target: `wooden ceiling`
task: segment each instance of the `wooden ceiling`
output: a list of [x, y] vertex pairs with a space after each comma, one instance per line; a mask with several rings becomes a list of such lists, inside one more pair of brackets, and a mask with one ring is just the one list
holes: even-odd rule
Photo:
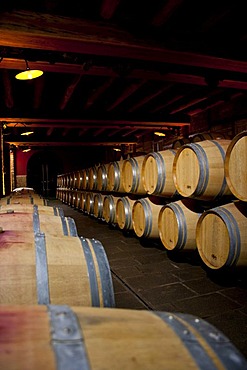
[[[126, 0], [64, 1], [49, 0], [39, 1], [4, 1], [0, 4], [0, 120], [3, 126], [4, 140], [11, 143], [38, 146], [91, 145], [135, 144], [145, 135], [153, 135], [154, 131], [165, 130], [168, 140], [175, 139], [191, 123], [191, 118], [198, 113], [232, 100], [245, 97], [247, 92], [247, 27], [244, 1], [178, 0], [134, 1]], [[28, 81], [15, 80], [16, 73], [26, 68], [25, 59], [31, 69], [41, 69], [45, 72], [41, 77]], [[29, 136], [20, 136], [27, 129], [35, 132]]]

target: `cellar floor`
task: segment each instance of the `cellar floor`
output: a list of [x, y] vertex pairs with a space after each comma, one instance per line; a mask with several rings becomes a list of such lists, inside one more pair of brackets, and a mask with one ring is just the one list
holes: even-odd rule
[[204, 266], [197, 251], [191, 253], [175, 252], [167, 252], [159, 240], [142, 240], [131, 233], [126, 233], [114, 226], [85, 214], [67, 205], [56, 199], [49, 199], [48, 205], [62, 207], [65, 217], [72, 217], [76, 223], [78, 235], [99, 240], [105, 249], [111, 270], [114, 289], [116, 308], [135, 309], [187, 313], [203, 319], [215, 326], [218, 330], [222, 331], [247, 359], [247, 267], [243, 270], [232, 270], [221, 272], [217, 270], [212, 270]]

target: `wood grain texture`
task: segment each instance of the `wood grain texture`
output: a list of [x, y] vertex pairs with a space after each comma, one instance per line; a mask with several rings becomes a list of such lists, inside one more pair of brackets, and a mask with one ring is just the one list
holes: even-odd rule
[[178, 149], [173, 164], [173, 172], [174, 182], [178, 192], [184, 197], [190, 197], [207, 200], [212, 200], [218, 197], [228, 196], [232, 194], [225, 181], [224, 163], [226, 151], [231, 141], [229, 140], [206, 140], [196, 143], [187, 144]]
[[[108, 369], [115, 370], [169, 370], [173, 369], [182, 370], [186, 369], [195, 370], [201, 368], [197, 361], [201, 359], [193, 350], [196, 346], [200, 346], [200, 352], [209, 363], [211, 368], [219, 370], [234, 368], [241, 370], [246, 369], [246, 360], [227, 338], [222, 335], [217, 329], [203, 320], [194, 316], [177, 314], [166, 312], [166, 322], [160, 318], [155, 311], [120, 309], [104, 309], [88, 307], [71, 307], [77, 319], [86, 349], [87, 360], [91, 370], [104, 370]], [[58, 368], [53, 350], [51, 332], [51, 325], [48, 313], [47, 307], [43, 306], [0, 306], [1, 348], [0, 365], [1, 369], [16, 370], [41, 370], [45, 368], [49, 370], [54, 370]], [[193, 340], [186, 339], [181, 331], [175, 332], [175, 322], [182, 325], [189, 336], [193, 336]], [[223, 339], [215, 345], [214, 341], [213, 333]], [[208, 338], [211, 334], [212, 338], [210, 339], [212, 346], [208, 345]], [[225, 358], [220, 357], [225, 350]], [[198, 325], [193, 325], [194, 321]]]
[[[54, 304], [63, 304], [92, 306], [92, 294], [89, 268], [80, 239], [79, 237], [56, 237], [49, 235], [45, 235], [48, 277], [50, 296], [50, 302]], [[0, 279], [1, 283], [0, 292], [0, 304], [37, 304], [37, 287], [35, 248], [34, 235], [26, 231], [6, 230], [0, 234]], [[101, 267], [107, 269], [107, 259], [98, 262], [93, 248], [90, 239], [86, 239], [91, 253], [93, 263], [90, 268], [92, 268], [95, 274], [97, 282], [100, 305], [103, 305], [103, 294], [102, 290], [108, 291], [112, 288], [106, 285], [108, 281], [101, 281], [101, 277], [99, 269], [99, 263], [105, 263]]]
[[247, 209], [245, 203], [239, 201], [235, 201], [219, 207], [216, 207], [204, 212], [200, 217], [197, 224], [196, 233], [196, 242], [199, 254], [203, 262], [212, 269], [220, 269], [224, 267], [239, 266], [247, 266]]
[[247, 131], [243, 131], [234, 137], [226, 151], [226, 156], [224, 166], [225, 164], [225, 174], [227, 183], [231, 191], [238, 199], [247, 202]]

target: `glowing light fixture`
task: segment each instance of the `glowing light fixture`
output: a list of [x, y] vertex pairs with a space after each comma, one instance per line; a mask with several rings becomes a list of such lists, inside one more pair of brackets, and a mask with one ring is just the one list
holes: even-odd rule
[[43, 71], [39, 70], [34, 70], [29, 68], [27, 60], [25, 60], [26, 66], [26, 70], [17, 74], [15, 77], [16, 79], [21, 80], [30, 80], [41, 76], [42, 74], [43, 76]]
[[22, 136], [26, 136], [30, 135], [34, 133], [33, 131], [28, 131], [21, 133]]
[[166, 136], [166, 134], [161, 132], [154, 132], [154, 135], [162, 137]]
[[22, 152], [27, 152], [31, 151], [31, 148], [25, 148], [27, 149], [23, 149]]
[[121, 151], [121, 149], [117, 148], [113, 148], [114, 151]]

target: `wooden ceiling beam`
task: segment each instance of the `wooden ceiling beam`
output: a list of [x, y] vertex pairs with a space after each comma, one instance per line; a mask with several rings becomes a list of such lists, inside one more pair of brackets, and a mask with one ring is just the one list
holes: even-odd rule
[[26, 127], [42, 127], [46, 128], [51, 126], [59, 128], [67, 127], [70, 128], [81, 128], [82, 126], [88, 128], [96, 127], [100, 128], [104, 127], [113, 128], [117, 126], [122, 127], [120, 126], [126, 127], [126, 126], [147, 128], [148, 127], [156, 127], [169, 126], [174, 127], [181, 126], [187, 126], [191, 124], [188, 122], [183, 122], [161, 121], [137, 121], [115, 120], [111, 120], [73, 119], [64, 119], [34, 118], [0, 117], [0, 122], [8, 123], [7, 124], [8, 127], [12, 127], [23, 128], [24, 123]]
[[50, 136], [54, 130], [54, 127], [51, 127], [47, 130], [46, 135], [49, 136]]
[[247, 73], [247, 61], [235, 60], [189, 52], [181, 52], [167, 49], [161, 46], [153, 45], [147, 43], [142, 40], [136, 40], [127, 32], [105, 24], [80, 20], [75, 21], [71, 18], [55, 16], [46, 14], [23, 11], [2, 13], [0, 26], [1, 44], [3, 46], [19, 48], [25, 48], [82, 54], [95, 55], [126, 58], [178, 65], [197, 67], [216, 70], [221, 70], [243, 73]]
[[120, 0], [103, 0], [102, 2], [100, 14], [102, 18], [107, 19], [111, 19], [114, 14], [120, 2]]
[[161, 10], [155, 15], [151, 23], [155, 26], [157, 27], [161, 26], [167, 22], [167, 21], [181, 4], [184, 0], [167, 0], [165, 4]]
[[[86, 70], [83, 69], [83, 65], [60, 63], [51, 64], [47, 62], [42, 62], [29, 62], [29, 67], [32, 69], [40, 69], [46, 72], [63, 73], [84, 75], [101, 76], [115, 78], [119, 77], [118, 73], [109, 67], [101, 66], [93, 66]], [[170, 73], [162, 74], [156, 71], [149, 70], [133, 69], [124, 77], [132, 79], [135, 78], [140, 79], [178, 83], [202, 86], [208, 86], [204, 76], [193, 75], [184, 73]], [[0, 63], [0, 69], [11, 69], [22, 70], [24, 69], [23, 60], [8, 58], [4, 58]], [[247, 81], [232, 80], [226, 78], [218, 82], [220, 87], [240, 89], [247, 90]]]
[[129, 131], [128, 131], [120, 136], [124, 137], [129, 136], [130, 135], [137, 131], [139, 129], [133, 129]]
[[101, 128], [100, 128], [93, 133], [94, 138], [95, 137], [99, 135], [105, 131], [105, 127]]
[[163, 109], [177, 101], [183, 98], [185, 96], [183, 95], [179, 95], [177, 96], [176, 96], [172, 99], [163, 104], [160, 105], [155, 108], [150, 112], [153, 113], [154, 113], [159, 111]]
[[195, 99], [175, 109], [168, 113], [170, 114], [171, 114], [171, 115], [182, 111], [191, 107], [192, 106], [193, 106], [199, 103], [208, 99], [208, 97], [204, 97], [196, 99]]
[[141, 100], [133, 106], [127, 110], [129, 111], [127, 112], [132, 112], [138, 109], [149, 102], [154, 99], [158, 96], [160, 95], [171, 88], [173, 86], [170, 84], [162, 88], [157, 90], [156, 92], [147, 96]]
[[9, 73], [6, 69], [3, 74], [4, 90], [4, 98], [5, 106], [9, 109], [13, 108], [14, 104], [12, 87], [11, 80], [9, 74]]
[[110, 78], [102, 85], [94, 91], [88, 99], [84, 106], [84, 109], [86, 109], [90, 108], [99, 97], [111, 86], [115, 79], [116, 78]]
[[109, 107], [105, 110], [109, 111], [113, 110], [115, 108], [130, 96], [136, 92], [138, 90], [147, 82], [146, 80], [142, 80], [142, 81], [135, 83], [132, 84], [125, 89], [119, 98], [117, 98], [115, 102]]
[[34, 109], [38, 109], [40, 107], [42, 94], [44, 90], [44, 84], [45, 86], [44, 80], [45, 82], [45, 76], [40, 76], [42, 77], [38, 78], [35, 84], [34, 94], [34, 98], [33, 105]]
[[17, 147], [21, 146], [42, 147], [46, 146], [49, 147], [55, 147], [60, 146], [58, 147], [67, 146], [112, 146], [121, 144], [126, 145], [134, 144], [138, 141], [134, 140], [124, 141], [120, 140], [122, 141], [118, 141], [106, 142], [105, 141], [99, 142], [94, 141], [92, 142], [82, 142], [84, 141], [76, 142], [71, 142], [67, 141], [63, 142], [47, 142], [49, 141], [43, 142], [39, 142], [41, 141], [35, 142], [27, 141], [23, 142], [19, 141], [7, 141], [5, 142], [11, 145], [15, 145]]
[[80, 82], [82, 77], [82, 75], [77, 75], [73, 80], [69, 86], [67, 88], [64, 95], [59, 107], [61, 109], [59, 110], [63, 110], [66, 107], [74, 92], [76, 88]]

